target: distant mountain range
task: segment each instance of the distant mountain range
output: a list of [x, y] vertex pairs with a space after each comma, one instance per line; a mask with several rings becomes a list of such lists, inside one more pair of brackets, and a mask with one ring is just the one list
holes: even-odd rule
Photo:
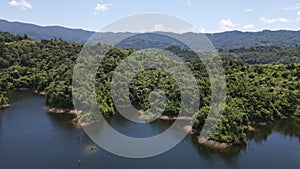
[[[289, 46], [300, 45], [300, 31], [293, 31], [285, 30], [273, 31], [266, 30], [258, 32], [247, 32], [233, 31], [220, 33], [206, 34], [206, 35], [217, 49], [229, 49], [242, 47], [263, 46], [273, 45], [276, 46]], [[77, 42], [84, 43], [96, 32], [79, 29], [73, 29], [57, 26], [40, 26], [32, 24], [16, 22], [11, 22], [4, 20], [0, 20], [0, 31], [4, 31], [13, 34], [23, 35], [26, 34], [31, 38], [36, 40], [47, 39], [60, 38], [70, 42]], [[131, 38], [131, 40], [128, 40], [119, 47], [128, 48], [140, 48], [135, 44], [139, 44], [139, 46], [150, 46], [154, 47], [159, 46], [166, 46], [170, 40], [167, 38], [161, 38], [154, 34], [148, 34], [135, 36], [135, 38]], [[128, 37], [134, 35], [138, 35], [135, 33], [114, 33], [109, 32], [105, 33], [97, 33], [97, 38], [101, 38], [101, 42], [107, 42], [112, 40], [116, 41], [124, 37]], [[196, 33], [187, 33], [183, 35], [186, 37], [194, 37]]]
[[16, 22], [11, 22], [4, 20], [0, 20], [0, 30], [3, 31], [8, 32], [15, 35], [22, 35], [26, 34], [31, 38], [36, 39], [34, 40], [48, 39], [59, 38], [72, 42], [84, 42], [95, 32], [78, 29], [71, 29], [63, 27], [57, 26], [40, 26], [32, 24]]

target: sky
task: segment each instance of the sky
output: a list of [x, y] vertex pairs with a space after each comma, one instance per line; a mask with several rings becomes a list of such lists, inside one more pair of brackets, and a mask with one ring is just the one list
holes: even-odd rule
[[[10, 21], [16, 21], [36, 24], [44, 26], [48, 26], [57, 25], [72, 28], [79, 28], [87, 30], [98, 31], [108, 24], [121, 18], [135, 14], [153, 12], [167, 14], [181, 18], [197, 28], [197, 31], [210, 33], [237, 30], [244, 31], [259, 31], [267, 29], [272, 30], [279, 30], [283, 29], [292, 30], [300, 30], [300, 0], [42, 0], [0, 0], [0, 19], [4, 19]], [[154, 30], [163, 28], [163, 23], [158, 23], [154, 26]]]

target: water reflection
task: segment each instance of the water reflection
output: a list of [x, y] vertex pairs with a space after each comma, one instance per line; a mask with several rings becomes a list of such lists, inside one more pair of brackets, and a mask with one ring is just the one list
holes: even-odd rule
[[255, 147], [253, 144], [253, 142], [257, 143], [261, 143], [267, 140], [271, 134], [275, 133], [279, 133], [287, 137], [295, 137], [299, 139], [300, 142], [300, 124], [298, 121], [291, 119], [282, 119], [282, 120], [266, 125], [256, 125], [255, 127], [255, 131], [253, 131], [249, 132], [249, 134], [248, 138], [249, 142], [247, 144], [235, 145], [229, 148], [225, 149], [217, 149], [211, 148], [201, 144], [199, 144], [197, 135], [192, 137], [192, 142], [194, 146], [198, 149], [199, 154], [200, 154], [207, 158], [215, 157], [216, 155], [222, 157], [220, 158], [225, 159], [228, 161], [234, 160], [236, 158], [235, 157], [239, 156], [244, 153], [245, 153], [254, 149]]
[[220, 159], [224, 160], [225, 163], [230, 166], [235, 166], [237, 158], [238, 157], [243, 153], [246, 152], [247, 145], [243, 144], [235, 146], [225, 149], [217, 149], [205, 146], [206, 145], [199, 144], [198, 139], [198, 137], [194, 136], [192, 136], [192, 140], [193, 146], [197, 149], [199, 154], [207, 160], [213, 162], [215, 162], [215, 160], [220, 160]]
[[268, 136], [275, 132], [282, 134], [285, 136], [291, 137], [295, 137], [299, 139], [300, 141], [300, 122], [297, 121], [292, 119], [282, 119], [282, 120], [275, 122], [271, 124], [265, 125], [259, 125], [255, 126], [255, 132], [253, 132], [251, 133], [249, 138], [257, 143], [260, 143], [267, 140]]

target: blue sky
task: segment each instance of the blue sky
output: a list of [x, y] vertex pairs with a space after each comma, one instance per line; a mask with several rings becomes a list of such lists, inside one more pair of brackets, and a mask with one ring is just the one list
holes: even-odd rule
[[265, 29], [277, 30], [279, 29], [300, 30], [300, 0], [233, 0], [229, 1], [221, 0], [42, 0], [0, 0], [0, 18], [12, 21], [16, 21], [32, 23], [45, 26], [52, 25], [58, 25], [73, 28], [80, 28], [88, 30], [99, 30], [106, 25], [118, 19], [134, 14], [149, 12], [155, 12], [173, 15], [183, 19], [196, 27], [203, 32], [219, 32], [232, 30], [251, 31], [257, 31]]

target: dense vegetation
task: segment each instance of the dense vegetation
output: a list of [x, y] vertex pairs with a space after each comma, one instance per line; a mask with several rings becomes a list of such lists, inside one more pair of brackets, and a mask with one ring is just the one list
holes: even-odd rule
[[[227, 102], [224, 113], [222, 116], [221, 124], [211, 138], [223, 142], [239, 142], [242, 140], [247, 138], [248, 129], [248, 125], [257, 122], [271, 122], [279, 119], [285, 116], [300, 116], [300, 93], [299, 89], [300, 85], [299, 81], [300, 65], [296, 64], [285, 65], [281, 64], [273, 64], [248, 66], [238, 61], [227, 61], [223, 64], [225, 65], [227, 82]], [[202, 127], [205, 118], [209, 110], [209, 106], [205, 106], [200, 109], [196, 116], [198, 120], [194, 127], [198, 129]]]
[[[212, 134], [211, 139], [222, 142], [239, 142], [247, 138], [248, 130], [248, 125], [255, 122], [270, 122], [281, 118], [284, 116], [300, 116], [300, 85], [299, 81], [300, 75], [300, 64], [293, 63], [299, 61], [299, 46], [289, 47], [280, 47], [270, 46], [266, 47], [244, 48], [229, 50], [220, 50], [219, 52], [223, 59], [227, 84], [227, 98], [224, 115], [222, 115], [221, 122], [216, 131]], [[27, 88], [46, 93], [46, 101], [48, 106], [73, 109], [72, 96], [72, 73], [78, 53], [81, 51], [82, 45], [78, 43], [69, 43], [59, 39], [35, 41], [25, 36], [14, 36], [10, 34], [2, 32], [0, 36], [0, 104], [8, 103], [7, 92], [11, 89]], [[152, 90], [158, 88], [164, 91], [168, 100], [166, 108], [165, 115], [177, 115], [180, 107], [180, 91], [173, 78], [165, 71], [158, 69], [150, 69], [141, 72], [134, 78], [130, 86], [130, 97], [133, 103], [138, 107], [145, 110], [150, 107], [149, 100], [149, 95]], [[107, 54], [98, 70], [96, 78], [97, 82], [96, 87], [97, 99], [99, 103], [99, 107], [105, 115], [113, 115], [115, 111], [112, 101], [110, 88], [112, 75], [116, 66], [119, 65], [120, 61], [130, 55], [135, 50], [124, 50], [113, 48]], [[198, 130], [202, 128], [210, 107], [211, 92], [209, 78], [204, 65], [200, 60], [189, 61], [185, 63], [192, 71], [196, 79], [199, 86], [200, 98], [200, 107], [198, 112], [189, 112], [195, 113], [194, 118], [197, 120], [193, 127]], [[171, 47], [166, 50], [172, 51], [180, 56], [193, 55], [191, 52], [175, 47]], [[85, 116], [80, 118], [90, 118]]]
[[246, 63], [251, 65], [256, 64], [267, 64], [272, 63], [281, 64], [285, 64], [300, 63], [300, 46], [296, 44], [296, 46], [283, 47], [273, 46], [262, 46], [246, 48], [244, 47], [235, 49], [225, 50], [219, 50], [220, 56], [227, 58], [231, 60], [239, 60]]
[[0, 83], [1, 99], [3, 104], [7, 102], [7, 91], [10, 89], [33, 89], [39, 92], [47, 92], [47, 104], [50, 106], [72, 108], [71, 93], [71, 86], [72, 68], [76, 59], [76, 55], [80, 52], [82, 45], [75, 43], [70, 43], [58, 39], [48, 40], [43, 40], [39, 42], [29, 39], [26, 35], [22, 36], [13, 36], [7, 33], [0, 33], [0, 72], [1, 76]]
[[[249, 66], [240, 61], [224, 59], [224, 63], [227, 85], [227, 98], [225, 111], [221, 118], [221, 124], [211, 137], [211, 139], [223, 142], [234, 142], [239, 143], [247, 138], [248, 128], [248, 124], [263, 122], [271, 122], [280, 119], [284, 116], [300, 116], [300, 85], [299, 81], [300, 73], [300, 64], [266, 64]], [[165, 115], [177, 115], [180, 107], [178, 97], [180, 97], [180, 91], [173, 78], [165, 72], [158, 70], [147, 70], [142, 72], [133, 80], [130, 88], [132, 101], [144, 110], [150, 108], [148, 97], [151, 91], [157, 87], [165, 92], [168, 99], [166, 108], [164, 112]], [[200, 98], [200, 109], [194, 117], [197, 119], [194, 128], [200, 130], [203, 125], [210, 108], [210, 87], [209, 78], [204, 66], [200, 61], [194, 61], [187, 64], [191, 69], [199, 84]], [[107, 57], [107, 62], [100, 67], [101, 71], [106, 71], [106, 76], [99, 77], [101, 90], [98, 90], [98, 101], [106, 100], [104, 104], [100, 104], [103, 113], [114, 113], [114, 108], [107, 109], [108, 105], [112, 105], [111, 93], [108, 87], [114, 68], [125, 55], [124, 51], [119, 51], [118, 58], [112, 55]]]

